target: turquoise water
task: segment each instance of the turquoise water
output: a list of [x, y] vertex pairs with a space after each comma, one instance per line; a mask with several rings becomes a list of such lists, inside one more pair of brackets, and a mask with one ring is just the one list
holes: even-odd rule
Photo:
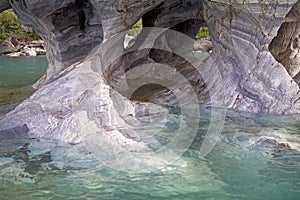
[[48, 64], [46, 57], [1, 57], [0, 55], [0, 116], [10, 111], [22, 101], [29, 97], [34, 91], [31, 85], [36, 82], [40, 78], [42, 77], [46, 70]]
[[0, 88], [11, 87], [17, 87], [26, 86], [34, 83], [45, 73], [47, 66], [47, 61], [46, 57], [42, 57], [37, 56], [39, 57], [0, 57]]
[[[58, 141], [28, 138], [23, 135], [15, 137], [18, 131], [6, 132], [0, 132], [0, 199], [83, 199], [106, 199], [110, 200], [127, 199], [159, 199], [163, 200], [190, 199], [212, 199], [281, 200], [300, 200], [300, 116], [276, 116], [228, 112], [224, 128], [220, 140], [210, 154], [204, 158], [199, 157], [200, 147], [205, 136], [209, 123], [209, 116], [200, 116], [200, 127], [194, 142], [179, 160], [160, 170], [148, 173], [130, 172], [121, 172], [106, 166], [94, 157], [82, 144], [74, 145], [62, 143]], [[35, 68], [35, 63], [45, 63], [45, 58], [12, 58], [0, 57], [0, 72], [2, 89], [15, 88], [21, 88], [25, 85], [32, 84], [46, 69]], [[25, 66], [17, 68], [3, 68], [5, 62]]]
[[[121, 172], [104, 165], [87, 152], [84, 146], [63, 144], [57, 141], [17, 138], [10, 138], [2, 133], [0, 152], [0, 193], [1, 199], [150, 199], [238, 199], [259, 199], [298, 200], [300, 196], [300, 155], [299, 151], [300, 139], [299, 116], [280, 117], [251, 115], [240, 113], [228, 113], [221, 139], [210, 154], [204, 158], [199, 157], [199, 150], [209, 123], [208, 119], [201, 119], [201, 126], [193, 144], [179, 160], [163, 169], [149, 173], [129, 172]], [[19, 148], [29, 142], [29, 147], [24, 151], [22, 156], [14, 150]], [[277, 145], [275, 140], [289, 144], [289, 146]], [[9, 157], [8, 152], [15, 152]], [[260, 138], [270, 138], [264, 140]]]

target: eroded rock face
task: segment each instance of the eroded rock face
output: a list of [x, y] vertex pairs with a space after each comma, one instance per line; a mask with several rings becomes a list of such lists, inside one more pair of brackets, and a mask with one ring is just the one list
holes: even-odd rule
[[46, 48], [49, 65], [46, 75], [34, 86], [38, 88], [43, 85], [51, 82], [59, 77], [59, 73], [72, 64], [83, 60], [91, 51], [91, 50], [101, 43], [103, 39], [103, 35], [102, 24], [100, 15], [93, 6], [90, 1], [66, 0], [67, 1], [52, 1], [50, 2], [46, 0], [36, 1], [25, 0], [23, 1], [12, 1], [11, 5], [18, 16], [19, 20], [23, 23], [33, 28], [42, 38], [47, 44]]
[[[41, 88], [29, 99], [25, 101], [3, 119], [0, 124], [0, 130], [26, 125], [32, 135], [59, 139], [68, 142], [80, 142], [84, 139], [93, 144], [92, 138], [100, 134], [101, 144], [128, 150], [137, 149], [143, 151], [154, 147], [159, 148], [161, 144], [156, 143], [155, 136], [150, 140], [147, 134], [137, 133], [135, 127], [143, 127], [147, 121], [155, 121], [149, 128], [157, 128], [164, 119], [165, 114], [171, 112], [168, 108], [179, 106], [188, 107], [183, 113], [188, 120], [190, 115], [195, 113], [195, 102], [244, 111], [281, 114], [300, 113], [300, 97], [299, 86], [286, 69], [295, 68], [295, 63], [288, 66], [279, 62], [276, 44], [280, 45], [280, 34], [284, 23], [294, 23], [288, 21], [290, 13], [297, 13], [299, 1], [293, 0], [277, 2], [271, 1], [225, 1], [191, 0], [187, 1], [171, 0], [137, 1], [133, 0], [121, 1], [105, 1], [98, 0], [82, 1], [76, 0], [54, 1], [41, 0], [37, 1], [22, 0], [10, 2], [22, 22], [33, 27], [47, 43], [49, 66], [46, 76], [39, 84]], [[193, 39], [187, 40], [180, 33], [193, 38], [202, 24], [207, 24], [210, 30], [213, 49], [211, 56], [203, 63], [192, 55]], [[131, 48], [125, 49], [123, 43], [126, 32], [139, 18], [143, 18], [143, 27], [157, 27], [153, 29], [143, 29]], [[154, 103], [132, 101], [132, 90], [141, 84], [147, 85], [147, 81], [161, 83], [172, 82], [164, 87], [149, 86], [146, 99]], [[183, 126], [188, 129], [197, 128], [198, 123], [187, 120]], [[292, 33], [293, 45], [300, 32], [296, 30]], [[130, 75], [124, 80], [126, 73], [139, 68], [143, 69]], [[289, 51], [289, 44], [280, 50]], [[154, 69], [148, 66], [158, 66]], [[170, 32], [163, 28], [170, 28]], [[269, 49], [274, 50], [272, 55]], [[299, 28], [297, 24], [292, 27]], [[163, 124], [163, 128], [169, 129]]]
[[239, 1], [204, 1], [206, 21], [210, 29], [213, 43], [213, 52], [209, 62], [205, 65], [214, 65], [218, 67], [222, 74], [225, 97], [224, 101], [228, 107], [240, 110], [244, 110], [254, 112], [289, 113], [290, 112], [299, 113], [300, 109], [299, 104], [299, 87], [281, 64], [277, 62], [269, 51], [269, 45], [277, 33], [286, 16], [292, 7], [298, 1], [282, 1], [278, 2], [272, 1], [247, 1], [243, 3], [239, 3]]
[[300, 1], [298, 1], [292, 8], [286, 17], [278, 32], [278, 35], [274, 39], [270, 45], [270, 51], [274, 56], [276, 60], [286, 67], [289, 74], [294, 78], [300, 71]]

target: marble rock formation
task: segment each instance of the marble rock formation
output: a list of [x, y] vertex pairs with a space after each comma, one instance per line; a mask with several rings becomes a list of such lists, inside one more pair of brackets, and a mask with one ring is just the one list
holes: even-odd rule
[[[300, 0], [271, 1], [267, 0], [155, 0], [151, 1], [141, 0], [89, 0], [85, 1], [75, 0], [10, 0], [10, 5], [4, 0], [0, 5], [0, 10], [12, 7], [22, 23], [32, 27], [47, 44], [47, 57], [49, 61], [49, 67], [46, 74], [36, 85], [39, 89], [36, 93], [3, 118], [0, 123], [0, 130], [26, 125], [30, 133], [41, 137], [54, 138], [69, 142], [79, 142], [84, 138], [92, 144], [94, 134], [101, 132], [101, 142], [129, 150], [133, 147], [144, 149], [150, 148], [149, 134], [134, 134], [133, 127], [144, 125], [145, 120], [153, 122], [151, 128], [161, 125], [162, 119], [172, 106], [194, 105], [194, 101], [219, 107], [251, 112], [283, 114], [300, 113], [300, 98], [299, 81], [293, 79], [299, 76], [299, 24]], [[187, 52], [193, 50], [193, 42], [187, 39], [181, 39], [182, 34], [194, 39], [199, 27], [207, 24], [210, 31], [214, 50], [205, 62], [196, 61]], [[123, 42], [127, 30], [142, 17], [144, 27], [132, 47], [124, 50]], [[174, 70], [159, 70], [143, 68], [128, 76], [127, 84], [122, 78], [125, 73], [150, 64], [159, 66], [170, 65]], [[166, 81], [172, 82], [172, 89], [155, 85], [149, 86], [150, 80], [158, 83]], [[124, 85], [137, 89], [135, 93], [128, 94], [121, 89]], [[187, 121], [185, 127], [193, 129], [195, 124]], [[144, 82], [146, 86], [143, 91], [136, 88]], [[174, 78], [173, 74], [180, 73], [185, 78]], [[197, 65], [198, 73], [190, 64]], [[188, 61], [180, 54], [188, 55]], [[152, 47], [145, 45], [150, 40]], [[109, 57], [119, 58], [112, 61]], [[109, 66], [103, 67], [106, 62]], [[117, 56], [121, 52], [122, 56]]]
[[11, 8], [11, 6], [9, 2], [9, 0], [4, 0], [0, 2], [0, 12], [1, 12], [10, 8]]
[[[231, 89], [224, 89], [225, 105], [235, 109], [256, 112], [266, 112], [283, 113], [290, 112], [299, 113], [299, 87], [292, 78], [297, 72], [298, 65], [290, 65], [297, 62], [297, 56], [289, 56], [285, 57], [285, 62], [280, 63], [274, 59], [274, 54], [276, 59], [280, 60], [278, 51], [286, 52], [287, 55], [291, 54], [288, 47], [282, 49], [282, 43], [294, 43], [300, 33], [292, 30], [292, 38], [288, 35], [283, 36], [284, 28], [291, 15], [296, 23], [297, 19], [294, 13], [299, 12], [298, 6], [299, 1], [288, 2], [282, 1], [278, 2], [272, 1], [244, 1], [241, 3], [238, 1], [204, 1], [206, 21], [212, 33], [212, 38], [214, 45], [214, 51], [211, 57], [211, 61], [205, 64], [217, 65], [222, 74], [223, 81], [225, 88]], [[293, 75], [288, 74], [286, 69], [293, 71]], [[295, 46], [295, 51], [300, 48]], [[297, 26], [293, 25], [294, 29]]]
[[277, 36], [273, 40], [269, 47], [270, 51], [278, 62], [280, 62], [287, 70], [291, 77], [295, 77], [300, 71], [300, 50], [299, 52], [300, 44], [300, 1], [298, 1], [292, 8], [286, 17], [278, 32]]

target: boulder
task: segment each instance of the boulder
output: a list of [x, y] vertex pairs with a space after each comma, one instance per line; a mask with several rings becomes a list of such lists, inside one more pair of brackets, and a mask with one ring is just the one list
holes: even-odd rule
[[29, 56], [46, 55], [45, 42], [41, 40], [36, 40], [38, 41], [33, 41], [26, 43], [21, 52], [23, 53], [23, 55], [28, 56]]
[[37, 56], [37, 52], [34, 50], [25, 50], [25, 55], [28, 56]]
[[10, 37], [6, 39], [5, 39], [0, 46], [0, 55], [4, 55], [16, 57], [14, 56], [29, 56], [46, 55], [45, 42], [41, 40], [27, 42], [22, 42], [18, 41], [15, 37]]
[[39, 55], [46, 55], [46, 50], [43, 48], [36, 48], [35, 50], [38, 56]]
[[193, 49], [195, 51], [207, 52], [211, 52], [213, 48], [213, 46], [212, 42], [210, 38], [202, 38], [194, 42]]
[[11, 53], [16, 52], [21, 48], [19, 47], [21, 46], [17, 45], [16, 40], [10, 37], [6, 39], [1, 43], [3, 44], [0, 44], [0, 55], [3, 54], [7, 54]]
[[42, 40], [34, 40], [36, 41], [32, 41], [27, 44], [28, 47], [30, 48], [34, 48], [45, 49], [45, 42]]

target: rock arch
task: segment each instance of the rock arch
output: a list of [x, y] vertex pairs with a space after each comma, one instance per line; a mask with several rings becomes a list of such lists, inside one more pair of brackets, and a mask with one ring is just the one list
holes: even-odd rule
[[[279, 63], [279, 54], [274, 47], [280, 44], [275, 37], [280, 38], [282, 24], [289, 19], [288, 13], [299, 13], [299, 1], [295, 0], [283, 1], [239, 1], [177, 0], [168, 0], [140, 1], [128, 0], [124, 1], [96, 0], [83, 1], [77, 0], [52, 1], [44, 0], [35, 1], [29, 0], [10, 1], [10, 5], [15, 11], [21, 22], [32, 27], [47, 43], [47, 55], [49, 62], [49, 68], [46, 75], [37, 85], [40, 89], [29, 99], [25, 101], [1, 120], [0, 130], [26, 125], [31, 133], [43, 137], [57, 138], [64, 141], [73, 142], [80, 141], [79, 133], [93, 131], [97, 132], [99, 128], [104, 128], [106, 132], [119, 131], [115, 123], [130, 129], [129, 121], [119, 119], [112, 122], [113, 117], [118, 111], [113, 104], [119, 101], [124, 103], [123, 117], [132, 118], [130, 122], [139, 121], [135, 117], [134, 108], [141, 106], [150, 106], [131, 101], [117, 94], [112, 85], [108, 84], [108, 77], [103, 74], [99, 76], [99, 70], [95, 66], [101, 63], [101, 52], [97, 52], [97, 46], [118, 34], [129, 29], [138, 19], [143, 18], [145, 26], [150, 26], [168, 28], [193, 36], [198, 27], [205, 22], [210, 30], [213, 43], [213, 50], [212, 54], [202, 67], [203, 71], [210, 72], [207, 78], [217, 91], [225, 93], [217, 102], [219, 106], [242, 111], [283, 114], [300, 113], [300, 97], [299, 86], [287, 71], [284, 62]], [[154, 62], [160, 56], [168, 61], [177, 62], [170, 54], [152, 53], [140, 51], [129, 59], [120, 61], [125, 65], [143, 57], [147, 62]], [[199, 96], [203, 96], [201, 88], [207, 88], [201, 81], [195, 81], [194, 86], [199, 88]], [[217, 68], [222, 77], [216, 77], [211, 68]], [[7, 1], [3, 2], [0, 9], [10, 8]], [[90, 99], [97, 99], [96, 105], [90, 103]], [[117, 99], [112, 99], [112, 94], [116, 94]], [[174, 44], [168, 48], [179, 48]], [[97, 116], [94, 112], [95, 108], [99, 112]], [[185, 96], [187, 103], [190, 96]], [[300, 27], [296, 23], [297, 31]], [[295, 36], [300, 33], [296, 31]]]

